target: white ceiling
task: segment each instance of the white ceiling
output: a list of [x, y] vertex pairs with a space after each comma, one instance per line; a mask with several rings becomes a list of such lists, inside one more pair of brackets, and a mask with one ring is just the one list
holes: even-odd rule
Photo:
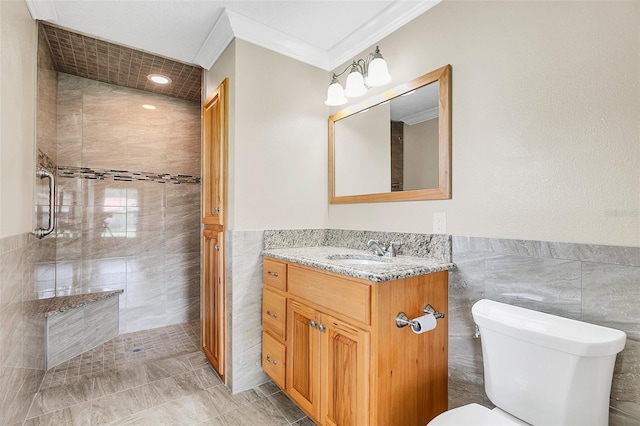
[[206, 0], [25, 0], [34, 19], [46, 21], [77, 32], [209, 69], [234, 37], [242, 39], [329, 71], [340, 65], [441, 1], [389, 0], [231, 0], [224, 1]]

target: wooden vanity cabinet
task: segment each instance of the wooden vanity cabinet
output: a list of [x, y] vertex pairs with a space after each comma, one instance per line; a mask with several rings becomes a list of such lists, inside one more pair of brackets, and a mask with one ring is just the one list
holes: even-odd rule
[[286, 382], [285, 370], [286, 366], [286, 347], [285, 343], [287, 310], [286, 303], [286, 292], [287, 264], [265, 258], [263, 266], [263, 284], [264, 282], [262, 309], [263, 340], [262, 347], [262, 368], [278, 386], [284, 389]]
[[[284, 385], [270, 373], [271, 363], [264, 371], [317, 423], [323, 425], [418, 425], [423, 426], [434, 417], [447, 409], [447, 271], [381, 283], [375, 283], [290, 263], [278, 262], [286, 266], [286, 281], [280, 284], [285, 290], [276, 290], [265, 281], [266, 303], [272, 291], [286, 298], [286, 329], [281, 341], [286, 352]], [[439, 311], [445, 313], [445, 318], [439, 320], [436, 329], [417, 336], [408, 327], [398, 328], [395, 323], [395, 316], [403, 311], [411, 318], [419, 316], [426, 304], [430, 304]], [[267, 347], [274, 338], [273, 329], [265, 319], [265, 306], [263, 306], [263, 323], [267, 340], [263, 344], [263, 367], [273, 351]], [[275, 260], [265, 258], [265, 271]]]

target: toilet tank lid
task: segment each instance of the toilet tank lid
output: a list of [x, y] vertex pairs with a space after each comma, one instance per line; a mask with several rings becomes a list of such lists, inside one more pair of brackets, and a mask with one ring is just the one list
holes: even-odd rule
[[485, 328], [519, 339], [557, 350], [581, 356], [591, 357], [615, 355], [624, 348], [626, 340], [626, 334], [619, 330], [583, 322], [489, 300], [484, 299], [475, 303], [472, 308], [474, 320], [481, 330]]

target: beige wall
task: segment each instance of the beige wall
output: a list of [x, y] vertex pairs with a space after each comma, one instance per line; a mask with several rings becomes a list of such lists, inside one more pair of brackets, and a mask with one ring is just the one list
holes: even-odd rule
[[31, 231], [34, 199], [35, 159], [35, 118], [37, 25], [31, 18], [25, 3], [16, 1], [0, 1], [0, 134], [0, 238]]
[[432, 212], [447, 212], [447, 234], [635, 246], [640, 245], [640, 141], [638, 124], [640, 116], [640, 2], [469, 2], [445, 1], [378, 43], [396, 83], [402, 83], [446, 64], [452, 64], [453, 100], [453, 200], [329, 206], [329, 226], [336, 228], [431, 232]]
[[327, 109], [323, 103], [329, 78], [324, 71], [238, 39], [229, 47], [234, 49], [233, 55], [227, 50], [205, 77], [207, 94], [211, 92], [222, 78], [227, 77], [226, 72], [232, 73], [230, 108], [229, 175], [229, 229], [249, 229], [325, 227], [327, 219]]

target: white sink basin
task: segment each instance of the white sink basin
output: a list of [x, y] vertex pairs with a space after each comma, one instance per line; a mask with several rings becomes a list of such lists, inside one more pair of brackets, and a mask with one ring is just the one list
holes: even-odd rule
[[390, 260], [381, 258], [377, 258], [373, 256], [341, 255], [334, 255], [326, 257], [330, 260], [335, 261], [343, 264], [360, 265], [381, 265], [390, 263]]

